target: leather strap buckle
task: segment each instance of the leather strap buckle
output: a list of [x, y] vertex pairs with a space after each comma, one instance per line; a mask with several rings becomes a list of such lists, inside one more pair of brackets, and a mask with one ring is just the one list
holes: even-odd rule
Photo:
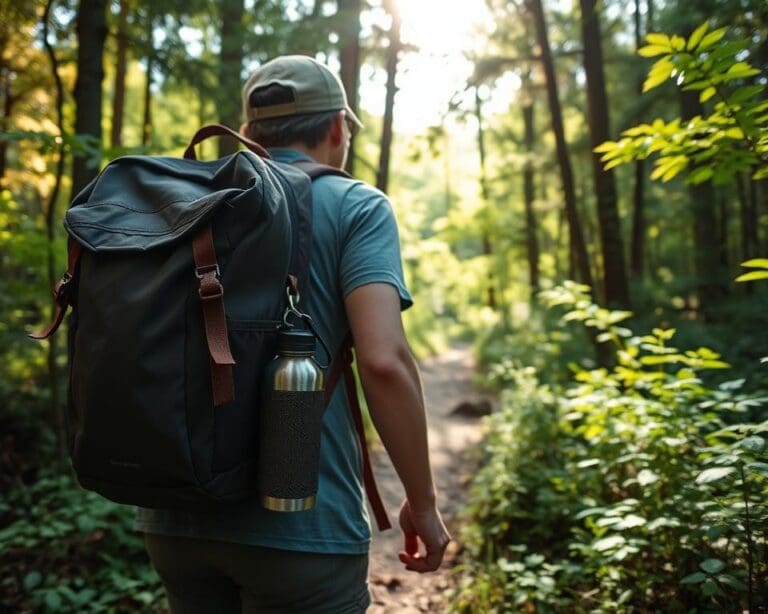
[[217, 281], [220, 277], [220, 270], [218, 264], [214, 264], [212, 265], [207, 265], [196, 267], [195, 272], [197, 278], [202, 280], [204, 276], [208, 275], [212, 272]]
[[73, 278], [72, 274], [66, 271], [54, 288], [53, 294], [55, 302], [59, 305], [63, 305], [64, 303], [68, 303], [70, 285]]

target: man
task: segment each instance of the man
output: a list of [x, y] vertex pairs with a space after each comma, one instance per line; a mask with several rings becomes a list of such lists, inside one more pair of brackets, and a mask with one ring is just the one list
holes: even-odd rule
[[[336, 389], [324, 416], [318, 497], [314, 510], [295, 513], [267, 511], [255, 501], [212, 513], [186, 513], [140, 509], [138, 527], [145, 532], [149, 554], [166, 587], [173, 612], [327, 612], [336, 614], [364, 612], [370, 602], [366, 581], [370, 530], [361, 485], [360, 450], [341, 383]], [[406, 497], [399, 515], [405, 546], [399, 557], [407, 570], [422, 572], [438, 569], [450, 538], [437, 509], [428, 455], [426, 423], [419, 373], [405, 338], [400, 313], [412, 303], [404, 284], [396, 224], [390, 203], [382, 193], [363, 183], [339, 176], [322, 176], [313, 183], [313, 243], [311, 267], [312, 289], [307, 309], [333, 352], [351, 330], [359, 371], [372, 419], [404, 486]], [[340, 80], [323, 64], [304, 56], [282, 56], [263, 65], [250, 76], [243, 89], [244, 134], [268, 147], [274, 159], [281, 162], [309, 160], [343, 169], [351, 137], [362, 125], [349, 106]]]

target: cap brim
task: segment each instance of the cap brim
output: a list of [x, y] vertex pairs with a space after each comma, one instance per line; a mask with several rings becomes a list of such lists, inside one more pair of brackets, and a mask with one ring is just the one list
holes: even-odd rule
[[365, 127], [357, 116], [351, 109], [348, 105], [345, 109], [346, 114], [353, 122], [359, 129], [363, 129]]

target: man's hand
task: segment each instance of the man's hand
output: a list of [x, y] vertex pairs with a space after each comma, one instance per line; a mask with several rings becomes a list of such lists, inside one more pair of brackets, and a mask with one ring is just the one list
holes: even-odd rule
[[[446, 549], [451, 539], [438, 510], [434, 507], [424, 512], [416, 512], [411, 509], [406, 499], [401, 507], [399, 519], [404, 538], [404, 550], [399, 553], [399, 560], [405, 564], [407, 570], [423, 573], [436, 570], [440, 566]], [[423, 543], [426, 551], [425, 553], [419, 553], [419, 542]]]

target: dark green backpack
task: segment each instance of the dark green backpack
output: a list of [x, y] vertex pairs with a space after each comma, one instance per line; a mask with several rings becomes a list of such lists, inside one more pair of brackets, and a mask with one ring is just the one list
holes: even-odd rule
[[[255, 465], [261, 373], [275, 353], [276, 334], [290, 293], [305, 306], [308, 291], [312, 204], [310, 175], [341, 172], [317, 165], [304, 169], [273, 162], [264, 149], [222, 126], [209, 126], [197, 132], [183, 158], [131, 156], [113, 160], [73, 202], [64, 219], [70, 245], [68, 270], [55, 289], [59, 312], [53, 325], [35, 338], [46, 338], [58, 327], [68, 306], [72, 306], [68, 342], [70, 373], [67, 418], [71, 458], [80, 484], [115, 501], [157, 508], [190, 508], [243, 499], [255, 491]], [[237, 137], [251, 149], [212, 161], [196, 161], [193, 147], [206, 137], [227, 134]]]

